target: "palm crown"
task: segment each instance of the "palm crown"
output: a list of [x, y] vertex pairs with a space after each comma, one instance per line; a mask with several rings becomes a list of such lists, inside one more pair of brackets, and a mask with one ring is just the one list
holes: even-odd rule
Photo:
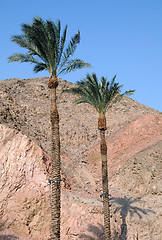
[[121, 93], [121, 91], [122, 85], [119, 85], [119, 83], [115, 83], [116, 75], [114, 77], [111, 82], [107, 81], [107, 79], [103, 77], [102, 77], [100, 82], [99, 82], [95, 73], [91, 74], [93, 75], [87, 74], [86, 78], [82, 79], [82, 80], [77, 82], [77, 86], [73, 88], [67, 90], [65, 91], [70, 92], [75, 95], [78, 95], [79, 97], [75, 102], [76, 104], [83, 103], [87, 103], [91, 105], [96, 109], [99, 114], [101, 114], [105, 115], [106, 112], [111, 103], [114, 102], [118, 101], [121, 97], [126, 95], [130, 95], [134, 93], [134, 90], [127, 91], [123, 93]]
[[85, 62], [80, 59], [76, 59], [72, 60], [71, 58], [75, 51], [78, 43], [80, 43], [80, 32], [78, 31], [65, 48], [65, 44], [67, 31], [67, 27], [66, 25], [61, 37], [61, 25], [59, 20], [56, 24], [51, 20], [47, 21], [42, 20], [42, 19], [38, 17], [33, 19], [33, 24], [22, 24], [22, 29], [23, 35], [15, 35], [10, 39], [19, 45], [24, 48], [28, 50], [27, 53], [22, 53], [14, 54], [9, 57], [9, 62], [29, 62], [34, 64], [34, 72], [37, 72], [45, 70], [49, 72], [51, 76], [53, 75], [57, 76], [61, 74], [85, 67], [90, 67], [91, 65]]

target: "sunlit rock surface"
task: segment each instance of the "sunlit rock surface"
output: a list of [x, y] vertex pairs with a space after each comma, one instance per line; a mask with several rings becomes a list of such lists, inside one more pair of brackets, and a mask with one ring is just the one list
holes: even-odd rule
[[[48, 78], [24, 79], [12, 79], [0, 82], [0, 191], [0, 239], [41, 240], [49, 238], [50, 220], [50, 186], [47, 181], [50, 176], [50, 137], [49, 106], [50, 100], [47, 85]], [[111, 204], [111, 223], [113, 239], [124, 239], [161, 240], [161, 194], [162, 127], [162, 118], [161, 113], [138, 103], [129, 98], [124, 98], [122, 102], [115, 104], [107, 113], [107, 127], [106, 136], [108, 148], [109, 186], [112, 197]], [[97, 128], [97, 114], [92, 108], [85, 104], [78, 106], [73, 105], [74, 97], [61, 91], [73, 85], [65, 81], [60, 80], [58, 91], [58, 105], [60, 116], [61, 153], [62, 171], [62, 179], [66, 180], [62, 187], [61, 239], [67, 240], [72, 239], [95, 240], [103, 238], [103, 227], [102, 200], [100, 196], [102, 192], [101, 181], [101, 166], [99, 148], [100, 137]]]

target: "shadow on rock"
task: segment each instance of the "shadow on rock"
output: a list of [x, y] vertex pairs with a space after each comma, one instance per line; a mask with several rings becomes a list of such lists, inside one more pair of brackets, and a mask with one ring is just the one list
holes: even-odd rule
[[[131, 218], [136, 214], [139, 218], [140, 219], [142, 219], [142, 215], [146, 215], [149, 213], [156, 213], [152, 210], [148, 209], [143, 209], [139, 207], [137, 207], [131, 204], [137, 203], [135, 202], [140, 202], [141, 198], [131, 198], [133, 197], [128, 198], [124, 197], [125, 198], [113, 198], [112, 196], [111, 200], [111, 204], [113, 204], [117, 205], [116, 210], [115, 208], [114, 213], [115, 215], [118, 211], [119, 212], [121, 217], [122, 221], [120, 232], [114, 232], [114, 240], [127, 240], [127, 227], [126, 218], [128, 215], [129, 214]], [[136, 236], [133, 237], [138, 240], [138, 232]]]
[[89, 225], [88, 227], [89, 235], [85, 234], [81, 234], [79, 237], [81, 238], [79, 239], [88, 240], [104, 240], [104, 229], [103, 225], [98, 223], [98, 226], [93, 225]]
[[[11, 235], [0, 235], [0, 240], [14, 240], [19, 239], [15, 236]], [[0, 231], [3, 231], [5, 229], [5, 225], [6, 221], [5, 223], [0, 223]]]
[[14, 240], [18, 239], [18, 238], [12, 235], [2, 235], [4, 236], [0, 235], [0, 240]]
[[0, 231], [3, 231], [5, 228], [5, 223], [0, 223]]
[[[112, 240], [127, 240], [127, 225], [126, 218], [128, 215], [129, 214], [131, 218], [134, 217], [135, 213], [139, 218], [140, 219], [142, 219], [143, 215], [148, 215], [146, 214], [151, 213], [155, 214], [156, 213], [152, 210], [148, 209], [143, 209], [134, 205], [135, 203], [140, 202], [141, 198], [131, 198], [133, 197], [128, 198], [124, 197], [125, 198], [114, 198], [112, 197], [110, 201], [112, 205], [113, 204], [116, 205], [115, 209], [113, 213], [114, 215], [118, 212], [120, 213], [121, 219], [122, 221], [120, 226], [119, 224], [119, 228], [121, 229], [114, 229], [112, 232]], [[104, 227], [103, 225], [98, 223], [98, 225], [97, 226], [93, 225], [88, 225], [88, 228], [89, 234], [81, 234], [79, 237], [79, 239], [88, 240], [104, 240]], [[139, 240], [138, 233], [136, 233], [133, 239], [135, 240]], [[112, 227], [114, 227], [114, 225], [116, 224], [112, 223]]]

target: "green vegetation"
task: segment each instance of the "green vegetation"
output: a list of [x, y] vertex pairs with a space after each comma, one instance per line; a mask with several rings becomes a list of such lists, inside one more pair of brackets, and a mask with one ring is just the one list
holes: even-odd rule
[[102, 166], [102, 183], [103, 195], [102, 193], [103, 201], [104, 224], [105, 234], [105, 240], [111, 240], [110, 221], [110, 216], [109, 199], [108, 178], [107, 155], [107, 146], [105, 138], [105, 132], [107, 128], [106, 125], [106, 118], [105, 114], [109, 107], [115, 102], [121, 100], [122, 97], [126, 95], [130, 95], [134, 93], [134, 90], [127, 91], [121, 94], [121, 90], [122, 86], [115, 82], [116, 77], [115, 75], [111, 82], [107, 81], [107, 79], [103, 77], [101, 78], [101, 82], [99, 82], [97, 77], [95, 73], [91, 74], [93, 75], [87, 74], [86, 78], [78, 82], [77, 86], [70, 89], [66, 90], [68, 92], [78, 96], [78, 99], [74, 102], [77, 104], [83, 103], [87, 103], [93, 106], [99, 114], [98, 123], [98, 128], [100, 131], [100, 135], [101, 139], [100, 146]]
[[61, 36], [61, 25], [59, 20], [56, 24], [52, 20], [46, 21], [42, 20], [42, 19], [38, 17], [33, 19], [33, 22], [30, 24], [22, 24], [21, 29], [23, 33], [22, 35], [15, 35], [10, 39], [21, 47], [27, 49], [27, 53], [20, 53], [14, 54], [9, 57], [9, 62], [26, 62], [34, 64], [34, 72], [46, 70], [50, 73], [50, 79], [48, 83], [51, 93], [51, 115], [50, 113], [52, 134], [51, 145], [52, 158], [51, 191], [51, 240], [59, 240], [60, 238], [60, 171], [60, 146], [59, 123], [59, 116], [57, 108], [56, 97], [56, 89], [59, 83], [58, 80], [58, 75], [69, 72], [86, 67], [90, 67], [91, 65], [85, 62], [80, 59], [71, 59], [77, 47], [80, 42], [80, 33], [79, 30], [65, 48], [67, 29], [67, 25], [64, 29]]

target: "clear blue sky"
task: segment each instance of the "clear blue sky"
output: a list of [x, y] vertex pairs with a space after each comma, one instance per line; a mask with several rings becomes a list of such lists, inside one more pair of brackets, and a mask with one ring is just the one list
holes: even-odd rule
[[23, 50], [9, 40], [11, 36], [17, 34], [21, 34], [21, 24], [31, 22], [34, 16], [39, 16], [45, 19], [60, 20], [62, 24], [63, 29], [66, 23], [68, 26], [68, 41], [79, 29], [81, 33], [81, 42], [74, 57], [78, 57], [90, 63], [94, 67], [90, 69], [79, 70], [75, 72], [61, 76], [64, 80], [75, 82], [86, 76], [86, 73], [90, 73], [95, 72], [99, 78], [102, 76], [107, 76], [109, 81], [117, 73], [117, 81], [124, 85], [123, 90], [134, 89], [137, 91], [132, 98], [139, 102], [162, 112], [162, 0], [84, 0], [80, 1], [74, 0], [29, 0], [25, 1], [19, 0], [6, 0], [1, 2], [0, 7], [0, 29], [1, 33], [0, 70], [0, 80], [4, 80], [10, 78], [18, 78], [23, 79], [44, 76], [50, 76], [45, 71], [37, 74], [33, 73], [33, 66], [27, 63], [8, 63], [7, 57], [15, 53]]

